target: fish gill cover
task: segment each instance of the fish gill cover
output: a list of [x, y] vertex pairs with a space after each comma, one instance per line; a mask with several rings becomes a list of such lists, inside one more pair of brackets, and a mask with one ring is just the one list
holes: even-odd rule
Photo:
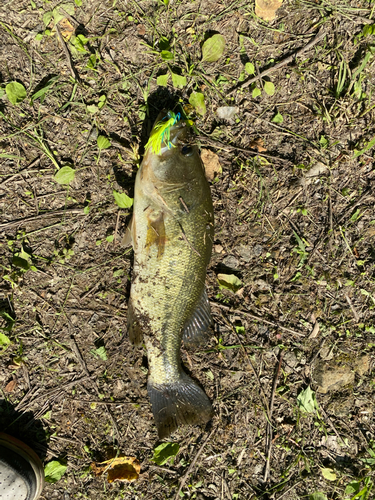
[[150, 137], [146, 145], [146, 151], [151, 148], [154, 153], [158, 155], [161, 153], [161, 147], [163, 142], [165, 143], [168, 149], [175, 147], [170, 140], [170, 133], [171, 127], [181, 120], [181, 116], [180, 112], [176, 114], [170, 110], [165, 117], [155, 125], [150, 135]]

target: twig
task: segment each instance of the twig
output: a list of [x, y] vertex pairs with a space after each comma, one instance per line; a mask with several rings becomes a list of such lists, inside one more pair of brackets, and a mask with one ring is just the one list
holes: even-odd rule
[[214, 146], [219, 147], [225, 151], [231, 150], [235, 150], [247, 153], [256, 156], [267, 158], [271, 160], [277, 160], [291, 164], [291, 161], [283, 158], [274, 156], [246, 148], [244, 148], [228, 144], [223, 144], [222, 142], [211, 139], [204, 136], [198, 136], [198, 139], [202, 142], [213, 145]]
[[354, 318], [357, 323], [359, 322], [360, 318], [350, 298], [347, 294], [345, 294], [345, 298], [353, 314]]
[[308, 44], [301, 48], [291, 55], [283, 59], [275, 65], [263, 71], [256, 76], [236, 86], [228, 92], [228, 96], [240, 88], [246, 88], [256, 81], [261, 79], [265, 76], [283, 67], [293, 61], [296, 57], [300, 55], [314, 46], [327, 35], [326, 31], [322, 28], [318, 33]]
[[[257, 316], [253, 314], [239, 309], [234, 310], [230, 312], [241, 314], [248, 317], [260, 322], [264, 323], [292, 334], [297, 336], [304, 337], [305, 337], [305, 334], [292, 330], [286, 327], [284, 327], [278, 324]], [[210, 304], [221, 308], [230, 311], [231, 309], [230, 307], [214, 302], [211, 301]]]
[[270, 406], [270, 412], [269, 421], [267, 427], [267, 445], [268, 449], [267, 454], [266, 464], [264, 476], [264, 482], [267, 482], [268, 477], [270, 468], [270, 462], [272, 447], [273, 442], [272, 441], [273, 436], [272, 419], [274, 401], [277, 383], [281, 369], [281, 365], [283, 357], [283, 352], [282, 350], [279, 357], [279, 361], [276, 373], [275, 374], [272, 387], [270, 403], [269, 408]]
[[23, 174], [24, 173], [29, 173], [29, 169], [31, 168], [40, 162], [41, 158], [39, 157], [34, 160], [26, 167], [19, 172], [15, 174], [12, 175], [4, 180], [0, 185], [0, 187], [2, 187], [6, 184], [11, 181], [15, 178]]
[[53, 212], [49, 211], [50, 212], [41, 213], [36, 216], [32, 216], [7, 222], [0, 225], [0, 230], [8, 228], [29, 222], [31, 222], [42, 218], [49, 217], [54, 217], [63, 215], [68, 214], [74, 214], [85, 215], [82, 208], [80, 209], [75, 209], [70, 209], [58, 210]]
[[62, 47], [64, 53], [72, 76], [75, 80], [80, 81], [80, 78], [78, 74], [73, 65], [70, 53], [62, 36], [60, 28], [58, 24], [56, 24], [56, 31]]
[[211, 437], [217, 429], [218, 428], [214, 427], [204, 441], [201, 446], [190, 465], [187, 471], [180, 481], [180, 485], [175, 497], [175, 500], [179, 500], [180, 498], [180, 493], [186, 482], [189, 475], [192, 471], [205, 446]]

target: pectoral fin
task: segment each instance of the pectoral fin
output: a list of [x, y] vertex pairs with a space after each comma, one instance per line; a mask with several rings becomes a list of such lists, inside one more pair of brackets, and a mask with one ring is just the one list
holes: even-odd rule
[[213, 322], [211, 315], [210, 306], [206, 290], [204, 289], [200, 300], [193, 314], [184, 326], [183, 333], [183, 340], [185, 344], [197, 344], [204, 343], [207, 339], [209, 330]]
[[146, 241], [146, 248], [148, 248], [152, 245], [156, 245], [158, 249], [157, 257], [159, 258], [163, 255], [165, 246], [166, 238], [165, 228], [164, 221], [164, 216], [163, 211], [152, 211], [147, 217], [148, 223]]
[[125, 247], [132, 246], [135, 251], [135, 244], [136, 240], [135, 235], [135, 226], [136, 226], [135, 222], [134, 215], [133, 215], [125, 231], [125, 233], [122, 240], [122, 243]]

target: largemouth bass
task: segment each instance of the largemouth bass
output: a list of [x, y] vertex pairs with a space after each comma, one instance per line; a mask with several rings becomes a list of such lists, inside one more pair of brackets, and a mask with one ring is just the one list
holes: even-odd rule
[[205, 284], [206, 271], [211, 255], [214, 230], [213, 221], [213, 206], [209, 187], [197, 147], [189, 142], [189, 127], [172, 112], [160, 115], [151, 133], [144, 158], [137, 174], [135, 185], [133, 218], [128, 230], [134, 249], [134, 265], [128, 312], [128, 331], [131, 342], [138, 345], [143, 339], [147, 350], [149, 370], [147, 387], [160, 440], [167, 437], [182, 424], [206, 423], [212, 418], [213, 412], [209, 399], [200, 387], [182, 369], [180, 355], [181, 339], [193, 343], [202, 339], [212, 322]]

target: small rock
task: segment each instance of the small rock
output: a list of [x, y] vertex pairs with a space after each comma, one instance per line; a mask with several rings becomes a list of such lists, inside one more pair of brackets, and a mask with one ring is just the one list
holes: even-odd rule
[[250, 247], [243, 245], [241, 245], [236, 248], [236, 251], [244, 261], [248, 262], [251, 260], [252, 256], [253, 255]]
[[369, 371], [370, 367], [370, 358], [368, 355], [364, 355], [354, 360], [354, 370], [361, 376], [362, 376]]
[[370, 362], [368, 355], [356, 357], [344, 354], [329, 361], [319, 361], [316, 365], [313, 372], [313, 377], [318, 385], [318, 391], [324, 394], [340, 390], [346, 386], [354, 384], [356, 373], [362, 376], [369, 370]]
[[262, 254], [263, 250], [263, 246], [258, 244], [254, 246], [253, 251], [254, 255], [258, 257]]
[[293, 372], [298, 363], [298, 359], [293, 351], [290, 351], [285, 354], [283, 359], [284, 361], [284, 366], [283, 368], [286, 373], [290, 373]]
[[232, 255], [228, 255], [228, 256], [224, 258], [222, 263], [228, 268], [233, 270], [237, 270], [239, 268], [240, 264], [237, 258]]
[[219, 254], [223, 252], [223, 248], [222, 245], [218, 244], [214, 246], [215, 253], [218, 253]]
[[313, 376], [318, 384], [318, 392], [325, 394], [333, 391], [337, 391], [349, 385], [354, 384], [355, 376], [354, 372], [348, 363], [340, 365], [335, 363], [325, 362], [327, 363], [318, 363], [314, 370]]

